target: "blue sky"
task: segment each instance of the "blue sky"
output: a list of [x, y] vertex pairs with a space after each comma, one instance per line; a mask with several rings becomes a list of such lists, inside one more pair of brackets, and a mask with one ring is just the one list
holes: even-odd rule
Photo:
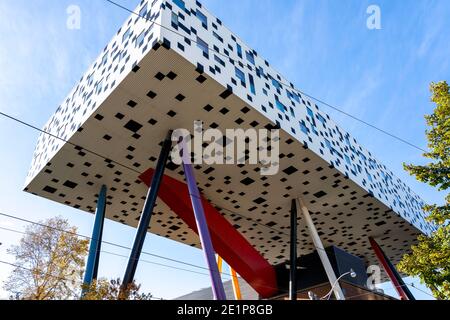
[[[281, 1], [269, 0], [205, 0], [201, 2], [299, 88], [422, 147], [426, 148], [424, 114], [431, 113], [433, 106], [429, 100], [429, 82], [450, 79], [450, 20], [450, 3], [446, 0], [387, 1], [377, 0], [285, 0]], [[0, 2], [0, 110], [17, 116], [41, 128], [87, 68], [129, 15], [103, 0], [17, 0]], [[82, 234], [90, 235], [94, 216], [21, 192], [37, 138], [37, 133], [0, 117], [1, 174], [0, 185], [0, 211], [38, 221], [60, 214], [77, 226]], [[383, 135], [344, 116], [322, 107], [337, 121], [428, 202], [442, 203], [444, 195], [416, 181], [402, 170], [402, 162], [424, 163], [421, 152]], [[210, 285], [208, 276], [174, 270], [141, 262], [136, 276], [144, 289], [159, 297], [172, 298]], [[200, 251], [148, 234], [144, 250], [201, 265], [205, 262]], [[129, 227], [106, 221], [104, 239], [130, 247], [135, 231]], [[122, 277], [126, 264], [125, 258], [102, 254], [99, 275], [107, 277]], [[366, 9], [373, 3], [381, 8], [382, 30], [369, 30], [366, 26]], [[0, 230], [0, 260], [14, 261], [6, 252], [6, 248], [20, 239], [19, 235]], [[66, 29], [67, 9], [71, 4], [81, 7], [81, 30]], [[0, 216], [0, 226], [21, 229], [24, 225]], [[0, 282], [5, 279], [11, 269], [0, 264]], [[121, 4], [134, 9], [138, 0], [118, 0]], [[104, 245], [105, 250], [127, 255], [126, 251]], [[165, 261], [143, 256], [146, 260], [162, 263]], [[421, 299], [430, 296], [414, 291]], [[394, 294], [392, 288], [386, 287], [388, 293]], [[0, 290], [0, 298], [6, 294]]]

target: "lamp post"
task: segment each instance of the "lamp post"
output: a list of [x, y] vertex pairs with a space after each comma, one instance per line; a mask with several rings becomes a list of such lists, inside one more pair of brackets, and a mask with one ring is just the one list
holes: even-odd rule
[[308, 294], [310, 300], [329, 300], [332, 294], [335, 287], [343, 277], [349, 275], [353, 278], [355, 278], [357, 275], [352, 268], [351, 270], [341, 275], [333, 284], [330, 291], [324, 296], [323, 297], [319, 299], [313, 292], [309, 291]]

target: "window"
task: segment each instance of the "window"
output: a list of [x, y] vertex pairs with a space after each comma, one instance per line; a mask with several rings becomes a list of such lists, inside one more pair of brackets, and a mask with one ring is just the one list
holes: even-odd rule
[[95, 91], [97, 95], [98, 94], [101, 93], [103, 86], [103, 79], [101, 79], [96, 85]]
[[295, 101], [299, 103], [300, 103], [300, 99], [298, 95], [286, 89], [287, 95], [290, 99]]
[[140, 16], [144, 18], [146, 18], [148, 6], [147, 2], [141, 10], [140, 9], [139, 16]]
[[186, 6], [185, 8], [185, 2], [182, 0], [173, 0], [173, 1], [177, 6], [183, 10], [185, 10]]
[[255, 95], [256, 95], [255, 85], [253, 76], [251, 75], [249, 75], [250, 89], [251, 93]]
[[107, 63], [108, 59], [108, 53], [109, 55], [108, 51], [103, 57], [102, 60], [101, 65], [105, 65]]
[[248, 61], [254, 65], [255, 65], [255, 60], [254, 56], [252, 52], [247, 51], [246, 53], [246, 57]]
[[127, 41], [131, 33], [131, 26], [124, 34], [122, 39], [122, 43], [123, 42]]
[[141, 46], [144, 40], [145, 34], [145, 33], [143, 30], [140, 35], [136, 38], [136, 46], [139, 47]]
[[284, 104], [282, 104], [277, 98], [276, 100], [276, 105], [278, 109], [284, 113], [287, 109]]
[[172, 13], [171, 18], [172, 26], [174, 27], [178, 27], [179, 20], [178, 19], [178, 15], [173, 12]]
[[277, 90], [281, 89], [281, 85], [276, 79], [272, 78], [272, 83], [276, 88]]
[[300, 127], [301, 131], [305, 133], [306, 134], [308, 134], [308, 128], [307, 128], [305, 123], [303, 121], [300, 123]]
[[197, 8], [196, 15], [197, 17], [201, 22], [203, 26], [203, 27], [207, 28], [208, 24], [208, 20], [206, 16], [198, 9]]
[[244, 87], [246, 84], [246, 80], [244, 72], [240, 70], [240, 69], [236, 67], [235, 69], [236, 77], [241, 80], [241, 83]]
[[237, 45], [237, 53], [240, 58], [241, 58], [243, 57], [242, 52], [242, 48], [238, 43]]
[[197, 47], [201, 49], [203, 51], [203, 55], [208, 58], [209, 57], [208, 52], [209, 54], [209, 47], [207, 43], [201, 39], [202, 38], [197, 37]]
[[344, 155], [345, 160], [350, 167], [352, 164], [350, 158], [346, 155]]
[[307, 113], [312, 120], [314, 120], [314, 115], [313, 111], [309, 108], [307, 106]]
[[222, 43], [223, 43], [223, 38], [218, 35], [214, 30], [213, 32], [213, 36]]
[[222, 65], [224, 68], [225, 66], [225, 62], [216, 55], [214, 55], [214, 57], [215, 61]]
[[264, 71], [262, 67], [258, 67], [257, 69], [256, 67], [256, 73], [258, 77], [264, 76]]
[[324, 126], [326, 125], [326, 121], [325, 119], [322, 115], [318, 114], [317, 115], [318, 119]]

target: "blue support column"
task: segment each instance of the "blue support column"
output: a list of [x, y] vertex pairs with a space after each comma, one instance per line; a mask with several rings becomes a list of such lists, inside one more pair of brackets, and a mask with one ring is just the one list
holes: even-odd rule
[[152, 215], [155, 204], [157, 199], [158, 193], [168, 159], [172, 146], [172, 131], [170, 131], [164, 141], [152, 181], [147, 196], [141, 216], [137, 230], [134, 242], [122, 283], [122, 290], [126, 290], [129, 285], [133, 282], [135, 274], [141, 253]]
[[106, 199], [107, 187], [103, 185], [100, 191], [97, 203], [97, 207], [95, 215], [95, 219], [90, 244], [89, 252], [84, 279], [84, 285], [90, 285], [93, 280], [97, 278], [99, 261], [101, 246], [103, 230], [104, 221], [106, 208]]

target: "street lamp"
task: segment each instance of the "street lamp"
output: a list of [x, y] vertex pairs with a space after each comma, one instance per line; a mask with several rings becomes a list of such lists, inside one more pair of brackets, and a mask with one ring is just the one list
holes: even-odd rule
[[332, 286], [330, 291], [326, 295], [319, 299], [313, 292], [309, 291], [308, 294], [310, 300], [329, 300], [332, 294], [335, 287], [342, 278], [348, 275], [349, 275], [353, 278], [356, 278], [357, 274], [355, 273], [353, 269], [349, 269], [351, 270], [343, 274], [336, 280]]

